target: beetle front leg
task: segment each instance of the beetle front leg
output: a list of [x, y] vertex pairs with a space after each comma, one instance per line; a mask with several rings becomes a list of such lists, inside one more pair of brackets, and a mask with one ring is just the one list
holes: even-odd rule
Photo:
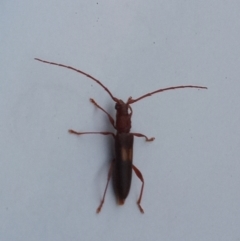
[[145, 137], [146, 141], [151, 142], [149, 141], [154, 141], [155, 137], [148, 138], [148, 137], [140, 133], [130, 133], [137, 137]]
[[94, 99], [90, 98], [91, 103], [93, 103], [96, 107], [100, 109], [106, 114], [107, 114], [108, 117], [110, 122], [116, 130], [114, 122], [114, 120], [111, 115], [100, 106], [96, 103]]
[[108, 186], [109, 182], [111, 178], [113, 166], [114, 159], [111, 163], [108, 174], [107, 182], [103, 196], [103, 197], [100, 204], [97, 209], [96, 212], [98, 213], [100, 212], [104, 202], [106, 193]]
[[137, 204], [139, 208], [141, 213], [144, 213], [144, 211], [140, 204], [141, 202], [143, 191], [144, 185], [144, 181], [143, 177], [141, 173], [137, 168], [137, 167], [133, 165], [132, 167], [135, 173], [140, 180], [141, 180], [142, 184], [142, 185], [138, 201], [137, 200]]

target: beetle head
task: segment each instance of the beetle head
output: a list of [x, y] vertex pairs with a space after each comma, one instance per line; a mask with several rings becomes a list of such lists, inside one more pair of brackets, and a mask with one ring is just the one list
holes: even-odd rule
[[[116, 112], [116, 128], [120, 133], [124, 132], [125, 133], [129, 133], [131, 128], [131, 123], [132, 109], [128, 102], [126, 103], [119, 99], [116, 102], [115, 106]], [[130, 109], [130, 113], [129, 111]]]

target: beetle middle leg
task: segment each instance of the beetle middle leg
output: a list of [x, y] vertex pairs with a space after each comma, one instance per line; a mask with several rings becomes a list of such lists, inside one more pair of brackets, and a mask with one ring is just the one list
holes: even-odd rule
[[144, 184], [144, 180], [142, 175], [138, 168], [136, 166], [132, 165], [132, 167], [135, 173], [140, 180], [141, 180], [142, 184], [142, 185], [138, 201], [137, 200], [137, 204], [142, 214], [143, 212], [144, 214], [144, 211], [140, 204], [141, 202], [143, 192]]
[[[96, 211], [98, 213], [100, 212], [104, 202], [106, 193], [108, 186], [109, 182], [111, 178], [113, 166], [114, 159], [111, 163], [108, 173], [107, 183], [105, 189], [102, 200], [101, 201], [101, 202]], [[115, 134], [111, 132], [77, 132], [73, 130], [72, 131], [70, 128], [69, 133], [78, 135], [87, 134], [97, 134], [108, 135], [112, 135], [115, 140]]]
[[69, 132], [69, 133], [77, 135], [90, 134], [97, 134], [108, 135], [112, 135], [113, 137], [114, 138], [115, 138], [115, 134], [111, 132], [77, 132], [71, 129], [67, 131]]
[[130, 133], [133, 135], [137, 137], [145, 137], [146, 141], [150, 142], [148, 141], [154, 141], [155, 137], [148, 138], [148, 137], [140, 133]]

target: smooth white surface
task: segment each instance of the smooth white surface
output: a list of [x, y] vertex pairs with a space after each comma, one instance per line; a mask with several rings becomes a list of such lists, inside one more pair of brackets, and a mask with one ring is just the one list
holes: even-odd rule
[[[89, 1], [30, 1], [1, 1], [0, 8], [0, 92], [0, 148], [0, 240], [34, 240], [38, 241], [85, 240], [165, 240], [223, 241], [240, 239], [240, 194], [239, 190], [240, 176], [239, 152], [240, 142], [240, 46], [240, 5], [239, 1], [181, 1]], [[135, 98], [156, 89], [177, 85], [189, 84], [207, 86], [208, 90], [187, 89], [165, 92], [133, 104], [133, 131], [156, 137], [154, 143], [147, 143], [141, 138], [135, 138], [134, 162], [144, 175], [145, 187], [142, 205], [145, 211], [143, 216], [135, 205], [140, 188], [140, 181], [134, 176], [130, 194], [123, 208], [116, 205], [111, 184], [102, 211], [99, 215], [94, 214], [105, 187], [108, 164], [113, 156], [111, 137], [97, 136], [86, 136], [78, 137], [68, 134], [68, 128], [80, 131], [97, 131], [112, 130], [106, 116], [89, 102], [90, 96], [114, 116], [114, 103], [103, 89], [91, 80], [72, 71], [34, 61], [35, 57], [70, 65], [86, 72], [101, 80], [115, 96], [124, 100], [131, 96]]]

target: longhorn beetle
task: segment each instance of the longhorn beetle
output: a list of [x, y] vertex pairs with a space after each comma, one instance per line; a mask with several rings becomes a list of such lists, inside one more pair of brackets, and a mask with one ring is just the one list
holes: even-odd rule
[[62, 67], [70, 69], [86, 76], [94, 81], [102, 87], [110, 96], [115, 103], [116, 115], [116, 124], [114, 120], [111, 115], [100, 106], [92, 99], [90, 100], [95, 106], [101, 110], [107, 115], [110, 122], [116, 131], [116, 135], [115, 133], [106, 131], [102, 132], [77, 132], [73, 130], [69, 130], [69, 133], [78, 135], [89, 134], [93, 134], [110, 135], [114, 138], [115, 144], [115, 157], [112, 161], [109, 169], [108, 174], [107, 182], [102, 199], [96, 211], [98, 213], [100, 212], [103, 205], [106, 193], [111, 176], [113, 176], [113, 180], [114, 188], [118, 204], [123, 205], [126, 198], [127, 198], [130, 188], [132, 176], [132, 168], [135, 173], [142, 183], [140, 194], [138, 199], [137, 204], [141, 212], [144, 213], [143, 209], [140, 204], [142, 197], [144, 185], [144, 181], [143, 177], [141, 173], [135, 165], [134, 166], [132, 161], [133, 155], [133, 146], [134, 136], [139, 137], [144, 137], [148, 141], [152, 141], [155, 139], [154, 137], [150, 138], [140, 133], [130, 133], [131, 125], [131, 119], [133, 111], [130, 105], [142, 99], [163, 91], [186, 88], [190, 88], [207, 89], [207, 87], [190, 85], [170, 87], [153, 91], [135, 99], [129, 97], [126, 103], [124, 101], [113, 96], [109, 89], [103, 85], [100, 81], [88, 74], [82, 71], [77, 69], [70, 66], [65, 65], [47, 61], [35, 58], [35, 60], [45, 63]]

